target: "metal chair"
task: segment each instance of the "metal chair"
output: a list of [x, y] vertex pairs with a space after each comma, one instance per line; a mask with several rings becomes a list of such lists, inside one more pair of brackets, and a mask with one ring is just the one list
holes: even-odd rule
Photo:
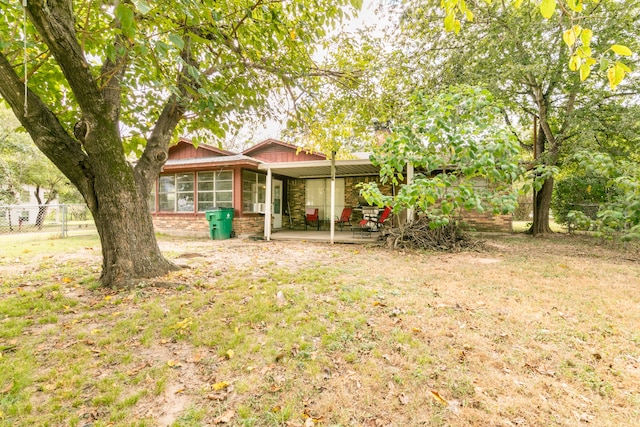
[[351, 208], [343, 208], [342, 212], [340, 216], [335, 222], [340, 228], [341, 232], [342, 231], [344, 226], [349, 225], [347, 226], [352, 227], [350, 221], [353, 209]]
[[305, 215], [305, 230], [307, 229], [307, 225], [312, 223], [315, 222], [317, 227], [318, 231], [320, 227], [319, 212], [318, 208], [306, 208]]
[[384, 227], [386, 222], [389, 218], [391, 214], [391, 208], [387, 206], [378, 214], [377, 218], [366, 218], [360, 221], [359, 226], [362, 228], [369, 227], [373, 231], [380, 231]]

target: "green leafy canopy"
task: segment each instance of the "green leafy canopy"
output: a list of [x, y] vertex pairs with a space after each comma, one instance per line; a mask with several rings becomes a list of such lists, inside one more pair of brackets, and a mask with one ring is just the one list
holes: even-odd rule
[[409, 100], [408, 120], [394, 127], [382, 146], [373, 155], [374, 163], [380, 166], [382, 181], [397, 185], [405, 180], [407, 162], [413, 164], [417, 175], [413, 180], [400, 188], [395, 197], [383, 195], [375, 183], [363, 185], [363, 195], [371, 202], [381, 205], [393, 205], [395, 212], [405, 208], [418, 209], [429, 217], [433, 226], [444, 225], [455, 219], [464, 210], [474, 210], [479, 212], [510, 213], [516, 208], [516, 191], [511, 185], [525, 172], [516, 159], [519, 150], [518, 145], [503, 121], [500, 106], [487, 90], [475, 87], [454, 86], [434, 97], [418, 91]]
[[[284, 87], [293, 87], [320, 70], [315, 67], [312, 54], [331, 26], [353, 13], [361, 4], [360, 0], [345, 0], [334, 2], [254, 0], [208, 0], [152, 1], [134, 0], [129, 2], [114, 2], [115, 6], [102, 2], [78, 1], [72, 2], [78, 40], [98, 85], [106, 84], [117, 75], [103, 75], [104, 65], [109, 61], [119, 64], [114, 73], [125, 67], [119, 87], [122, 105], [119, 117], [127, 150], [139, 151], [144, 148], [145, 140], [171, 95], [179, 96], [188, 111], [174, 132], [181, 133], [206, 128], [221, 139], [230, 129], [241, 127], [244, 116], [270, 117], [271, 112], [268, 106], [270, 96]], [[74, 100], [75, 96], [62, 73], [46, 47], [27, 20], [27, 50], [29, 87], [50, 106], [67, 129], [71, 130], [81, 115]], [[23, 13], [21, 2], [2, 1], [0, 17], [1, 48], [7, 57], [15, 59], [16, 66], [21, 62], [23, 51], [22, 21]]]

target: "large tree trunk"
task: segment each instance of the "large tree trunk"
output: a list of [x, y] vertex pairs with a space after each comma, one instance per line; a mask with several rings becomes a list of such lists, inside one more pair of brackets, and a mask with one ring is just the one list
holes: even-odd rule
[[[101, 155], [87, 149], [93, 175], [91, 180], [90, 193], [85, 198], [94, 218], [101, 242], [103, 257], [103, 269], [101, 279], [104, 286], [119, 287], [128, 287], [141, 278], [158, 277], [178, 268], [163, 257], [156, 240], [151, 216], [148, 204], [148, 197], [152, 180], [142, 176], [134, 167], [126, 161], [122, 152], [112, 156]], [[107, 136], [105, 132], [89, 132], [86, 145], [103, 147], [112, 146], [116, 152], [123, 150], [118, 136], [114, 134]], [[114, 139], [116, 143], [109, 144], [109, 139]]]
[[538, 191], [534, 192], [534, 202], [533, 223], [529, 231], [532, 235], [536, 236], [551, 233], [550, 223], [549, 218], [550, 206], [553, 189], [554, 179], [550, 176], [543, 184], [542, 188]]
[[[43, 43], [48, 46], [74, 95], [75, 105], [80, 117], [72, 131], [63, 125], [56, 114], [38, 95], [25, 85], [6, 55], [0, 50], [0, 94], [8, 102], [36, 145], [80, 191], [93, 215], [102, 244], [103, 266], [101, 281], [104, 286], [125, 287], [135, 283], [140, 279], [162, 276], [177, 267], [162, 256], [157, 243], [147, 202], [150, 188], [167, 158], [168, 148], [172, 134], [185, 112], [189, 100], [190, 80], [185, 66], [180, 71], [176, 81], [182, 96], [175, 94], [169, 96], [147, 139], [147, 145], [135, 168], [128, 164], [119, 129], [119, 118], [122, 95], [121, 79], [127, 68], [128, 40], [117, 31], [113, 42], [114, 50], [126, 53], [113, 59], [105, 58], [99, 77], [94, 75], [76, 35], [75, 20], [70, 1], [29, 0], [26, 13]], [[192, 63], [190, 50], [186, 42], [183, 52], [183, 60]]]
[[97, 206], [90, 206], [100, 238], [103, 257], [102, 274], [100, 279], [103, 285], [114, 287], [127, 287], [135, 284], [139, 279], [157, 277], [179, 268], [163, 258], [156, 240], [146, 194], [138, 185], [122, 187], [118, 182], [107, 180], [99, 185], [101, 190], [97, 199]]

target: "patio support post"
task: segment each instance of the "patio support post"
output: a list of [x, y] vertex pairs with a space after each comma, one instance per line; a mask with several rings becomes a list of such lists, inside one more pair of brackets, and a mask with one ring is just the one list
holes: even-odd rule
[[[414, 174], [414, 167], [412, 163], [408, 162], [407, 165], [407, 185], [409, 185], [413, 182]], [[412, 208], [408, 208], [407, 211], [407, 215], [406, 222], [409, 223], [413, 221], [414, 219], [414, 209]]]
[[267, 241], [270, 241], [271, 231], [271, 224], [272, 202], [272, 172], [270, 167], [267, 170], [266, 184], [265, 193], [265, 202], [264, 225], [264, 236]]
[[335, 177], [336, 173], [335, 162], [335, 156], [336, 152], [332, 150], [331, 157], [331, 193], [330, 216], [330, 243], [334, 245], [335, 225]]

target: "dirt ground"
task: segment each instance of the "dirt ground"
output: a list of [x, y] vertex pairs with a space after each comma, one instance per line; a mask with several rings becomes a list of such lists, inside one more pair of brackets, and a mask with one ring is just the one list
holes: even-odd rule
[[[150, 344], [134, 337], [128, 350], [134, 354], [126, 366], [97, 364], [90, 374], [94, 378], [109, 377], [115, 371], [137, 372], [168, 364], [172, 367], [159, 391], [142, 395], [130, 409], [128, 422], [105, 422], [111, 409], [85, 403], [73, 411], [87, 425], [130, 425], [136, 420], [147, 420], [145, 425], [366, 426], [478, 425], [515, 426], [561, 425], [634, 426], [640, 418], [640, 256], [636, 250], [622, 250], [575, 236], [534, 239], [520, 235], [483, 236], [484, 244], [480, 251], [449, 253], [391, 251], [379, 246], [333, 245], [305, 242], [266, 242], [235, 239], [224, 241], [161, 239], [162, 252], [184, 269], [162, 280], [176, 287], [148, 287], [141, 290], [149, 301], [156, 297], [167, 318], [178, 307], [183, 319], [192, 319], [186, 336], [159, 339]], [[113, 315], [141, 309], [140, 305], [127, 307], [130, 294], [70, 285], [64, 288], [65, 296], [78, 301], [78, 307], [93, 307], [90, 321], [81, 317], [81, 308], [59, 317], [57, 325], [31, 326], [28, 335], [50, 335], [52, 328], [78, 322], [86, 332], [110, 328]], [[45, 252], [0, 262], [0, 277], [26, 277], [52, 255]], [[82, 266], [90, 276], [99, 273], [100, 253], [97, 247], [85, 247], [56, 259], [56, 265]], [[224, 302], [228, 310], [222, 314], [197, 299], [205, 294]], [[57, 349], [76, 345], [72, 337], [59, 335], [47, 345]], [[217, 342], [205, 332], [222, 323], [230, 326], [221, 333], [227, 344]], [[35, 410], [50, 398], [41, 386], [30, 397]], [[118, 305], [95, 304], [106, 298], [120, 299]], [[44, 364], [51, 349], [43, 347], [39, 356]], [[22, 291], [38, 284], [26, 280], [20, 287]], [[93, 343], [91, 348], [95, 355], [105, 351]], [[156, 383], [146, 374], [149, 386]], [[144, 380], [132, 388], [144, 387]]]

